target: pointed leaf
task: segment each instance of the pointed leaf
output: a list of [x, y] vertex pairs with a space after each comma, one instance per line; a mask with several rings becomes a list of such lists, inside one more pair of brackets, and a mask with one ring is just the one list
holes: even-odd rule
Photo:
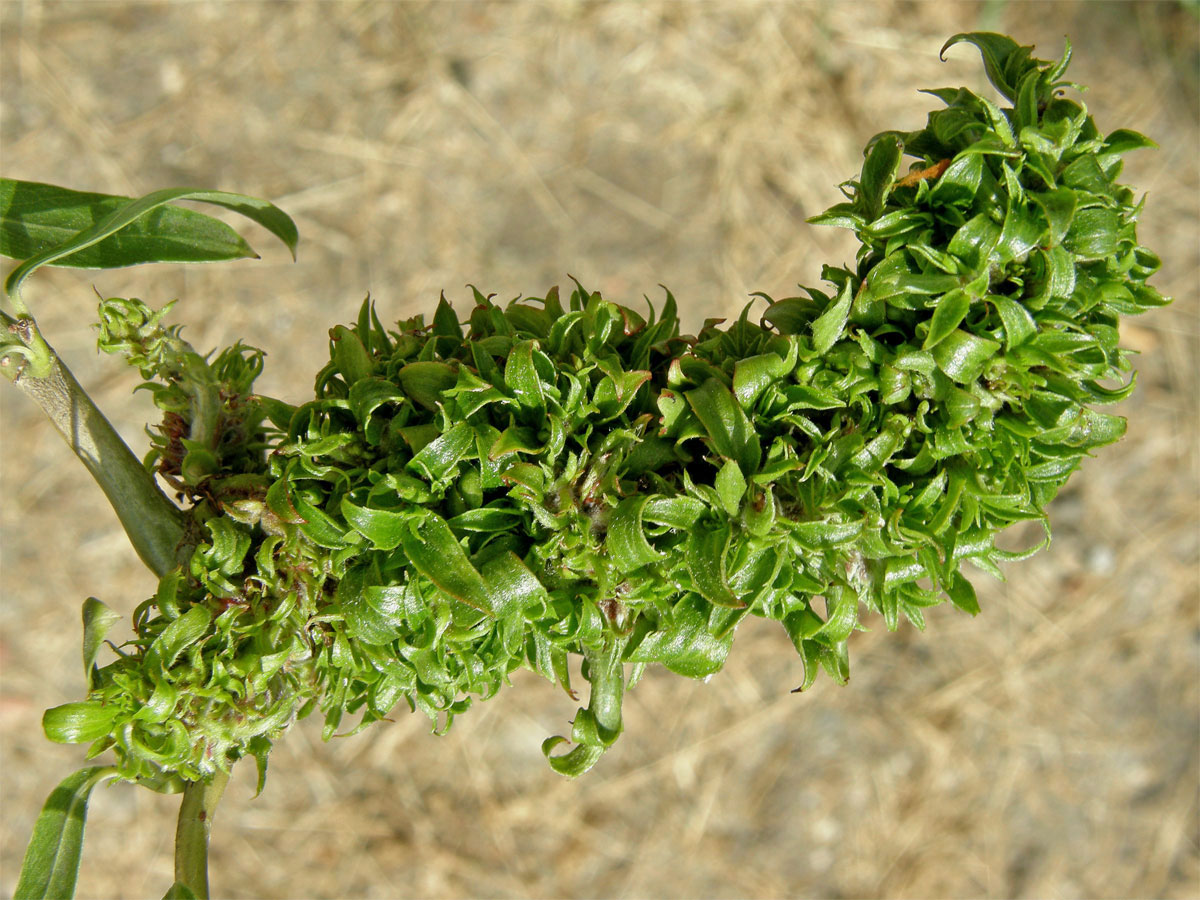
[[197, 605], [192, 607], [184, 614], [169, 624], [153, 642], [147, 654], [147, 661], [153, 656], [163, 668], [171, 666], [182, 651], [200, 639], [207, 631], [212, 619], [212, 612], [204, 605]]
[[490, 601], [499, 616], [510, 611], [518, 611], [550, 601], [549, 596], [544, 586], [516, 554], [509, 551], [491, 560], [483, 566], [481, 573], [486, 585]]
[[742, 499], [746, 493], [747, 482], [737, 464], [734, 460], [727, 460], [718, 473], [714, 481], [714, 485], [723, 508], [732, 517], [736, 516], [740, 508]]
[[642, 519], [684, 530], [691, 528], [707, 509], [701, 501], [689, 496], [680, 495], [671, 497], [651, 497], [642, 509]]
[[443, 294], [436, 308], [433, 320], [432, 335], [462, 338], [462, 329], [457, 316]]
[[536, 412], [542, 412], [546, 405], [541, 383], [534, 364], [533, 357], [535, 341], [521, 341], [514, 345], [504, 367], [504, 378], [505, 384], [523, 407]]
[[813, 344], [818, 353], [827, 353], [841, 335], [847, 321], [853, 299], [851, 283], [848, 279], [843, 285], [835, 304], [826, 309], [812, 324]]
[[[100, 241], [54, 262], [57, 266], [102, 269], [156, 262], [203, 262], [228, 260], [256, 256], [253, 250], [231, 226], [197, 211], [167, 205]], [[0, 178], [0, 255], [23, 260], [54, 248], [88, 230], [133, 201], [127, 197], [71, 190], [53, 185]]]
[[93, 686], [96, 656], [108, 632], [123, 617], [95, 598], [88, 598], [83, 605], [82, 614], [84, 630], [82, 654], [85, 675], [89, 689]]
[[945, 205], [956, 204], [969, 208], [974, 201], [982, 180], [984, 166], [982, 156], [978, 154], [960, 154], [937, 180], [929, 195], [929, 202]]
[[988, 302], [994, 304], [1003, 324], [1005, 335], [1005, 348], [1009, 349], [1019, 346], [1034, 336], [1037, 330], [1037, 325], [1029, 311], [1020, 303], [1010, 297], [999, 295], [992, 295], [988, 297]]
[[716, 378], [709, 378], [701, 387], [685, 392], [685, 398], [706, 431], [716, 452], [727, 459], [737, 460], [744, 472], [757, 472], [762, 450], [750, 421], [730, 390]]
[[374, 367], [370, 356], [360, 338], [354, 331], [339, 324], [330, 330], [330, 338], [333, 345], [332, 359], [347, 385], [354, 387], [359, 382], [372, 376]]
[[88, 801], [95, 786], [107, 778], [116, 777], [116, 769], [109, 767], [88, 767], [75, 772], [58, 785], [49, 797], [36, 823], [13, 895], [16, 900], [34, 900], [38, 898], [69, 898], [74, 896], [83, 843]]
[[1086, 260], [1102, 259], [1116, 253], [1120, 245], [1120, 221], [1117, 213], [1110, 209], [1102, 207], [1093, 207], [1078, 211], [1062, 244], [1078, 258]]
[[955, 572], [950, 584], [947, 588], [948, 595], [955, 606], [973, 616], [979, 614], [980, 608], [974, 588], [970, 581], [959, 572]]
[[935, 346], [956, 329], [966, 316], [970, 308], [971, 300], [968, 294], [960, 287], [947, 293], [939, 300], [930, 320], [928, 333], [922, 347], [927, 350]]
[[1016, 41], [1006, 35], [984, 32], [957, 33], [945, 42], [939, 54], [944, 61], [946, 50], [958, 43], [965, 42], [973, 44], [980, 50], [988, 79], [1010, 102], [1016, 100], [1016, 85], [1009, 80], [1007, 73], [1009, 57], [1023, 49]]
[[413, 516], [401, 535], [401, 544], [407, 556], [417, 570], [448, 595], [490, 615], [495, 613], [482, 576], [471, 564], [445, 520], [435, 512], [427, 511], [421, 516]]
[[879, 137], [869, 152], [863, 166], [859, 188], [860, 198], [867, 221], [871, 222], [878, 218], [883, 209], [884, 202], [895, 181], [901, 159], [902, 145], [894, 134], [884, 134]]
[[[269, 202], [234, 193], [183, 188], [160, 190], [125, 204], [83, 232], [56, 246], [43, 251], [28, 259], [10, 273], [5, 282], [5, 291], [11, 295], [17, 294], [23, 281], [38, 268], [60, 261], [79, 251], [97, 244], [135, 222], [141, 217], [175, 201], [190, 200], [207, 202], [233, 210], [257, 222], [269, 230], [288, 246], [294, 257], [299, 234], [292, 219]], [[128, 265], [118, 259], [113, 261], [104, 260], [104, 267]], [[147, 261], [160, 261], [155, 258]]]

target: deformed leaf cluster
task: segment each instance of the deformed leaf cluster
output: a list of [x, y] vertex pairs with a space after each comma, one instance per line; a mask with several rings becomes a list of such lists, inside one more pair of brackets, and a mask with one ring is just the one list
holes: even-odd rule
[[[695, 337], [683, 335], [671, 294], [658, 315], [614, 304], [577, 284], [564, 304], [557, 291], [501, 306], [479, 293], [465, 323], [443, 298], [429, 324], [421, 316], [386, 329], [367, 302], [355, 324], [330, 330], [331, 361], [317, 375], [314, 399], [296, 408], [249, 394], [257, 358], [238, 347], [196, 376], [169, 367], [159, 401], [190, 430], [198, 415], [188, 385], [205, 378], [242, 428], [231, 437], [216, 426], [206, 455], [178, 481], [196, 501], [197, 544], [188, 566], [168, 575], [135, 617], [137, 637], [107, 667], [92, 667], [107, 619], [93, 610], [88, 626], [90, 698], [47, 713], [50, 737], [115, 748], [121, 774], [155, 783], [178, 776], [192, 781], [249, 754], [264, 764], [269, 744], [295, 719], [319, 708], [332, 735], [351, 714], [363, 728], [403, 700], [444, 728], [476, 698], [490, 698], [520, 666], [538, 671], [571, 693], [568, 659], [581, 655], [591, 691], [569, 737], [550, 738], [542, 748], [556, 770], [575, 775], [589, 768], [620, 734], [622, 694], [649, 663], [695, 678], [721, 669], [740, 621], [750, 614], [780, 622], [800, 654], [806, 688], [823, 668], [840, 682], [848, 676], [847, 641], [865, 610], [879, 614], [890, 630], [946, 599], [971, 614], [979, 608], [963, 562], [999, 575], [998, 563], [1023, 555], [996, 548], [996, 534], [1018, 521], [1045, 522], [1045, 506], [1089, 451], [1121, 436], [1124, 420], [1091, 408], [1123, 399], [1134, 386], [1126, 353], [1118, 347], [1118, 318], [1166, 302], [1146, 281], [1159, 263], [1134, 235], [1141, 206], [1117, 180], [1121, 154], [1150, 142], [1128, 130], [1101, 135], [1083, 105], [1060, 95], [1069, 54], [1051, 64], [998, 34], [956, 35], [981, 49], [989, 79], [1013, 106], [1002, 108], [965, 88], [930, 91], [944, 103], [920, 132], [877, 135], [843, 202], [815, 220], [852, 228], [862, 243], [854, 265], [824, 270], [831, 289], [769, 303], [761, 321], [708, 322]], [[149, 375], [164, 377], [148, 309], [130, 300], [110, 307], [109, 335], [137, 334], [124, 348]], [[262, 422], [278, 429], [261, 455]]]
[[162, 326], [162, 320], [175, 304], [174, 300], [156, 312], [137, 300], [110, 297], [99, 304], [98, 347], [105, 352], [119, 354], [147, 380], [141, 387], [149, 390], [165, 418], [151, 433], [152, 450], [145, 462], [183, 495], [198, 496], [196, 488], [205, 482], [204, 494], [229, 493], [242, 484], [256, 485], [255, 474], [261, 471], [265, 437], [260, 426], [266, 414], [264, 406], [268, 401], [251, 398], [252, 385], [263, 370], [263, 351], [239, 343], [203, 358], [181, 336], [181, 326]]

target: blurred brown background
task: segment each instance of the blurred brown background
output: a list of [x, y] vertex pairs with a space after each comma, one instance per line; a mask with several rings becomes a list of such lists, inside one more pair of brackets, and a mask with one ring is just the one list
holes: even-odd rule
[[[564, 730], [576, 705], [528, 672], [437, 739], [418, 715], [323, 745], [314, 720], [295, 728], [276, 750], [265, 795], [253, 801], [253, 770], [241, 767], [218, 815], [212, 852], [216, 897], [1197, 897], [1200, 893], [1197, 811], [1200, 716], [1197, 447], [1198, 21], [1194, 2], [245, 3], [7, 2], [0, 4], [0, 145], [4, 175], [126, 195], [174, 185], [216, 187], [272, 198], [297, 218], [303, 236], [298, 264], [259, 230], [246, 229], [264, 259], [223, 266], [39, 274], [25, 292], [47, 335], [140, 453], [151, 407], [132, 372], [94, 353], [94, 293], [180, 301], [176, 316], [198, 348], [245, 339], [270, 353], [262, 390], [299, 402], [325, 356], [328, 326], [351, 319], [369, 290], [386, 320], [431, 310], [441, 288], [466, 311], [470, 282], [506, 298], [566, 283], [568, 272], [621, 303], [672, 288], [689, 324], [738, 310], [754, 289], [784, 297], [854, 252], [850, 236], [802, 221], [839, 199], [836, 184], [858, 172], [864, 141], [883, 128], [918, 128], [936, 101], [916, 89], [985, 82], [976, 53], [963, 45], [938, 62], [941, 43], [958, 30], [1004, 30], [1056, 58], [1068, 33], [1077, 51], [1072, 69], [1102, 130], [1135, 127], [1162, 144], [1129, 160], [1126, 179], [1149, 196], [1140, 235], [1166, 262], [1156, 284], [1177, 303], [1125, 326], [1124, 342], [1142, 353], [1127, 438], [1090, 461], [1053, 506], [1054, 545], [999, 584], [980, 574], [981, 617], [936, 609], [925, 632], [887, 633], [875, 618], [853, 639], [851, 684], [793, 696], [801, 668], [781, 628], [757, 622], [743, 629], [726, 670], [706, 685], [653, 671], [627, 700], [626, 736], [592, 773], [575, 783], [554, 776], [538, 752], [541, 738]], [[9, 895], [34, 817], [53, 785], [82, 762], [81, 748], [50, 745], [39, 734], [42, 709], [80, 696], [78, 604], [91, 593], [126, 613], [153, 590], [101, 496], [33, 406], [1, 385], [3, 602], [0, 606], [0, 894]], [[126, 787], [97, 792], [81, 877], [80, 897], [158, 897], [170, 882], [175, 800]]]

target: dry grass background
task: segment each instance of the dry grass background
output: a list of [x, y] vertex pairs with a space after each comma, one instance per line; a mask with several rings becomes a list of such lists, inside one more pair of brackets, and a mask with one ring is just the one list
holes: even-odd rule
[[[852, 683], [791, 695], [801, 669], [781, 628], [745, 627], [725, 671], [706, 686], [655, 671], [627, 699], [626, 735], [593, 773], [574, 783], [552, 775], [537, 749], [542, 737], [563, 730], [575, 704], [528, 673], [437, 739], [415, 715], [322, 745], [316, 721], [295, 728], [276, 750], [266, 794], [252, 801], [252, 771], [239, 771], [217, 818], [213, 847], [214, 892], [227, 897], [867, 897], [872, 896], [1199, 897], [1200, 633], [1198, 594], [1197, 274], [1200, 270], [1196, 12], [1178, 3], [425, 3], [7, 2], [0, 4], [0, 147], [5, 175], [131, 195], [178, 183], [270, 196], [297, 218], [303, 235], [299, 264], [254, 231], [263, 260], [224, 266], [39, 275], [27, 292], [51, 340], [138, 450], [151, 409], [132, 372], [94, 354], [92, 288], [160, 303], [176, 296], [192, 342], [207, 349], [243, 337], [270, 352], [262, 389], [297, 402], [326, 354], [326, 328], [351, 319], [368, 290], [392, 319], [430, 309], [442, 287], [466, 310], [468, 281], [504, 297], [541, 292], [570, 273], [622, 303], [672, 287], [690, 322], [737, 311], [753, 289], [783, 297], [853, 251], [848, 236], [802, 222], [838, 198], [835, 184], [857, 171], [863, 142], [882, 128], [918, 128], [933, 101], [917, 88], [982, 83], [981, 66], [966, 46], [940, 64], [936, 51], [950, 33], [979, 28], [1009, 31], [1052, 57], [1070, 34], [1088, 103], [1103, 129], [1134, 126], [1162, 144], [1127, 164], [1128, 181], [1150, 194], [1141, 235], [1166, 261], [1157, 283], [1177, 304], [1127, 325], [1124, 340], [1143, 353], [1127, 438], [1090, 461], [1054, 505], [1055, 544], [1000, 583], [977, 577], [984, 613], [976, 620], [939, 608], [925, 632], [872, 630], [854, 636]], [[82, 760], [79, 748], [51, 746], [40, 737], [41, 710], [80, 696], [78, 606], [89, 593], [126, 612], [153, 590], [102, 498], [37, 411], [13, 390], [0, 389], [3, 468], [0, 736], [0, 894], [11, 892], [28, 831], [47, 791]], [[81, 878], [81, 897], [157, 897], [170, 881], [174, 800], [126, 788], [98, 792]]]

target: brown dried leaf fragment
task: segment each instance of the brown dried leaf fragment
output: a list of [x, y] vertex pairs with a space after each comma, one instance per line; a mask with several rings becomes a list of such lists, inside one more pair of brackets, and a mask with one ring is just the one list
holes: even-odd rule
[[941, 176], [951, 164], [951, 159], [946, 158], [924, 169], [911, 171], [905, 176], [895, 182], [893, 189], [901, 187], [912, 186], [923, 180], [935, 179]]

